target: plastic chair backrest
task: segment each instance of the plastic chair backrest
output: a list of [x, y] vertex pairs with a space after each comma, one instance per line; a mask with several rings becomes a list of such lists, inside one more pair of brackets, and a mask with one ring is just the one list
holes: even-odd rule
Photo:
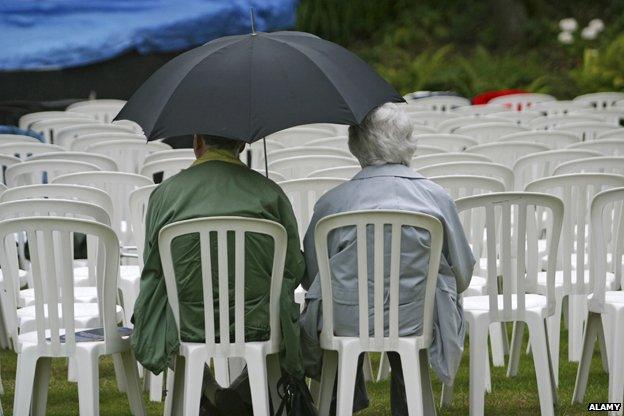
[[461, 161], [457, 162], [451, 162], [425, 166], [417, 170], [426, 177], [432, 177], [452, 175], [471, 175], [484, 176], [500, 180], [505, 185], [505, 190], [509, 190], [513, 189], [514, 179], [513, 171], [506, 166], [496, 163], [476, 161]]
[[282, 174], [287, 180], [304, 178], [312, 172], [316, 170], [333, 167], [355, 165], [357, 165], [357, 161], [351, 157], [335, 156], [325, 156], [312, 155], [308, 156], [301, 156], [282, 159], [269, 160], [268, 165], [269, 169]]
[[608, 130], [598, 134], [595, 139], [597, 140], [606, 139], [610, 139], [615, 138], [620, 139], [624, 139], [624, 128], [617, 128], [612, 130]]
[[2, 196], [8, 188], [4, 184], [0, 182], [0, 197], [2, 197]]
[[555, 129], [559, 126], [570, 123], [576, 123], [597, 122], [601, 123], [604, 122], [604, 118], [596, 115], [584, 115], [571, 113], [567, 113], [562, 115], [542, 116], [533, 120], [529, 123], [529, 127], [534, 130], [551, 130]]
[[[455, 201], [459, 215], [473, 214], [473, 216], [485, 219], [485, 229], [479, 229], [471, 235], [472, 229], [467, 229], [466, 233], [470, 235], [469, 240], [482, 240], [485, 232], [487, 267], [487, 291], [489, 298], [489, 311], [492, 321], [513, 321], [523, 319], [526, 309], [525, 295], [534, 289], [541, 266], [538, 261], [538, 240], [540, 236], [537, 231], [535, 212], [548, 212], [553, 219], [547, 229], [547, 291], [548, 315], [554, 314], [555, 298], [555, 275], [557, 260], [557, 251], [562, 228], [562, 218], [564, 214], [564, 205], [561, 200], [554, 196], [536, 193], [520, 192], [507, 192], [481, 195], [459, 199]], [[499, 293], [499, 275], [502, 277], [502, 289]], [[499, 302], [499, 294], [502, 293], [502, 302]]]
[[[309, 146], [299, 146], [295, 147], [290, 147], [274, 151], [268, 152], [267, 157], [268, 161], [288, 158], [293, 157], [313, 155], [318, 156], [337, 156], [350, 158], [354, 158], [349, 151], [331, 147]], [[260, 162], [262, 167], [264, 163], [264, 155], [261, 155]]]
[[66, 127], [58, 130], [55, 136], [55, 144], [63, 147], [67, 149], [71, 149], [71, 145], [75, 138], [86, 135], [101, 133], [134, 133], [134, 130], [130, 127], [121, 125], [117, 125], [105, 123], [99, 124], [86, 124], [75, 126]]
[[[116, 309], [117, 291], [117, 281], [119, 266], [119, 245], [114, 231], [106, 225], [91, 221], [70, 218], [48, 217], [27, 217], [0, 222], [0, 265], [5, 273], [16, 276], [18, 272], [16, 268], [17, 255], [14, 242], [14, 234], [25, 232], [29, 242], [34, 293], [37, 341], [40, 347], [57, 356], [72, 355], [75, 350], [74, 280], [71, 271], [73, 267], [73, 251], [65, 249], [72, 245], [72, 235], [77, 232], [97, 239], [99, 256], [97, 261], [98, 277], [97, 283], [99, 311], [107, 349], [121, 346], [121, 341], [117, 329]], [[17, 339], [17, 324], [12, 324], [9, 329], [13, 339]], [[12, 279], [5, 277], [4, 282], [9, 291], [14, 291]], [[16, 305], [8, 295], [9, 301], [6, 310], [16, 311]], [[64, 342], [65, 354], [61, 352], [61, 334], [64, 334]], [[64, 318], [60, 319], [58, 305]], [[17, 322], [17, 318], [14, 314], [12, 322]], [[47, 312], [44, 316], [44, 311], [47, 306]]]
[[454, 132], [457, 134], [467, 135], [477, 140], [481, 144], [497, 141], [501, 137], [513, 133], [527, 131], [527, 128], [508, 122], [504, 123], [494, 122], [486, 122], [478, 124], [474, 124], [457, 128]]
[[[624, 186], [624, 176], [612, 174], [586, 173], [554, 176], [540, 179], [530, 183], [525, 187], [528, 192], [541, 192], [561, 197], [565, 207], [565, 213], [563, 219], [563, 227], [562, 242], [559, 253], [562, 265], [564, 290], [566, 294], [589, 294], [593, 284], [590, 278], [589, 287], [585, 282], [585, 244], [589, 237], [588, 232], [589, 218], [591, 201], [597, 193], [611, 188]], [[576, 270], [572, 269], [572, 256], [576, 252]]]
[[508, 111], [508, 109], [501, 105], [480, 104], [478, 105], [472, 105], [460, 107], [455, 108], [450, 111], [451, 114], [462, 116], [482, 116], [497, 113], [503, 111]]
[[582, 149], [587, 150], [596, 151], [600, 153], [605, 156], [624, 156], [624, 140], [620, 139], [603, 139], [599, 140], [595, 140], [587, 142], [578, 143], [568, 146], [568, 149]]
[[[346, 227], [355, 228], [355, 238], [357, 249], [357, 271], [358, 303], [359, 340], [363, 348], [368, 351], [379, 351], [396, 349], [398, 345], [399, 331], [399, 284], [402, 236], [403, 227], [411, 227], [423, 230], [429, 234], [429, 257], [425, 289], [421, 333], [414, 336], [418, 349], [427, 348], [431, 343], [433, 336], [433, 310], [443, 239], [443, 227], [438, 218], [422, 213], [386, 210], [367, 210], [332, 215], [324, 218], [317, 223], [315, 231], [315, 245], [322, 296], [323, 324], [321, 335], [321, 344], [333, 344], [334, 334], [333, 301], [332, 276], [328, 251], [328, 236], [331, 231]], [[369, 308], [369, 288], [372, 288], [372, 308]], [[386, 303], [388, 306], [388, 326], [385, 325]], [[373, 325], [370, 329], [369, 320], [372, 313]], [[390, 248], [384, 242], [390, 239]], [[389, 268], [384, 266], [389, 258]], [[387, 328], [388, 336], [384, 335]]]
[[283, 144], [286, 147], [302, 146], [307, 142], [311, 141], [311, 140], [335, 136], [335, 132], [331, 132], [326, 129], [320, 128], [299, 126], [277, 132], [267, 136], [267, 139]]
[[118, 172], [86, 172], [78, 174], [69, 174], [60, 176], [54, 179], [51, 183], [68, 184], [73, 184], [91, 186], [98, 188], [108, 193], [112, 200], [114, 209], [111, 223], [117, 234], [122, 245], [126, 246], [131, 245], [135, 245], [131, 231], [128, 199], [132, 191], [143, 186], [152, 185], [153, 181], [146, 177], [137, 174]]
[[[268, 178], [277, 183], [285, 181], [286, 179], [283, 174], [273, 171], [268, 170]], [[263, 176], [266, 176], [266, 172], [265, 169], [259, 168], [257, 169], [252, 169], [255, 171], [259, 173]]]
[[140, 169], [139, 174], [147, 177], [153, 180], [156, 173], [162, 173], [162, 180], [164, 180], [191, 166], [196, 159], [194, 158], [176, 158], [172, 159], [166, 159], [144, 164]]
[[72, 111], [90, 115], [95, 119], [103, 122], [108, 123], [112, 122], [121, 110], [124, 105], [106, 104], [100, 104], [98, 105], [80, 106], [72, 108]]
[[526, 155], [535, 153], [549, 151], [548, 147], [544, 145], [535, 143], [508, 141], [510, 142], [496, 142], [483, 144], [471, 147], [465, 150], [466, 152], [480, 154], [486, 156], [492, 160], [493, 162], [502, 164], [512, 169], [518, 159]]
[[410, 168], [417, 170], [422, 167], [436, 164], [463, 161], [469, 161], [492, 162], [492, 160], [484, 155], [461, 152], [452, 153], [443, 153], [420, 156], [414, 157], [410, 164]]
[[580, 109], [591, 107], [588, 103], [577, 102], [570, 100], [562, 100], [558, 101], [549, 101], [537, 103], [532, 106], [533, 110], [539, 111], [543, 113], [548, 116], [555, 115], [562, 115], [579, 110]]
[[354, 176], [361, 171], [361, 167], [356, 165], [351, 166], [343, 166], [331, 168], [322, 169], [311, 172], [307, 177], [310, 178], [338, 178], [350, 180]]
[[84, 114], [74, 112], [66, 111], [43, 111], [39, 112], [29, 113], [20, 117], [18, 123], [18, 127], [25, 130], [29, 129], [32, 124], [37, 121], [42, 120], [64, 118], [80, 118], [88, 120], [94, 120], [91, 116]]
[[604, 310], [607, 263], [608, 255], [611, 254], [611, 262], [617, 286], [622, 288], [624, 284], [622, 269], [624, 253], [624, 218], [623, 214], [624, 188], [615, 188], [596, 194], [592, 201], [590, 213], [590, 225], [593, 253], [589, 258], [591, 278], [594, 283], [593, 295], [590, 301], [593, 310], [600, 311]]
[[438, 154], [443, 153], [447, 153], [446, 149], [442, 148], [442, 147], [423, 145], [418, 145], [417, 143], [415, 151], [413, 155], [414, 159], [416, 157], [428, 155]]
[[345, 150], [349, 151], [348, 144], [348, 136], [333, 136], [335, 137], [330, 137], [312, 140], [302, 145], [305, 146], [315, 146], [328, 147]]
[[99, 167], [91, 163], [63, 160], [39, 160], [35, 161], [25, 161], [7, 168], [5, 172], [6, 185], [10, 187], [48, 183], [56, 177], [61, 175], [80, 172], [99, 171]]
[[439, 95], [435, 96], [431, 96], [408, 100], [410, 104], [414, 104], [432, 111], [447, 112], [459, 107], [470, 106], [470, 101], [463, 97], [448, 95]]
[[605, 122], [613, 124], [616, 127], [620, 127], [621, 122], [624, 121], [624, 109], [615, 107], [610, 107], [606, 108], [599, 109], [593, 108], [579, 109], [570, 114], [577, 115], [590, 115], [599, 117]]
[[138, 173], [141, 165], [144, 163], [145, 156], [151, 152], [170, 149], [170, 146], [164, 143], [155, 141], [146, 143], [132, 139], [130, 140], [120, 140], [106, 141], [88, 146], [85, 151], [103, 155], [111, 158], [117, 161], [119, 171], [131, 173]]
[[51, 160], [62, 160], [84, 162], [98, 166], [99, 169], [105, 171], [118, 171], [117, 164], [112, 158], [106, 156], [93, 153], [70, 151], [62, 152], [43, 153], [31, 156], [26, 159], [26, 161]]
[[411, 111], [407, 110], [410, 120], [416, 124], [421, 125], [428, 126], [436, 129], [439, 123], [450, 119], [459, 117], [459, 116], [448, 112], [434, 111], [425, 110], [415, 111], [413, 110]]
[[496, 105], [502, 105], [510, 110], [523, 111], [532, 109], [534, 104], [543, 102], [556, 101], [555, 97], [546, 94], [534, 93], [521, 93], [517, 94], [513, 94], [496, 97], [490, 100], [487, 104]]
[[475, 175], [446, 175], [442, 176], [429, 177], [429, 179], [441, 186], [450, 194], [453, 199], [457, 199], [463, 197], [495, 192], [503, 192], [506, 190], [504, 184], [501, 180], [491, 177]]
[[579, 142], [581, 140], [576, 135], [572, 133], [549, 130], [544, 130], [542, 131], [531, 131], [515, 133], [503, 136], [498, 139], [499, 142], [513, 141], [520, 142], [535, 143], [544, 145], [554, 150], [557, 149], [562, 149], [571, 144]]
[[598, 93], [592, 93], [578, 96], [573, 99], [574, 102], [586, 103], [590, 105], [595, 108], [605, 108], [614, 107], [617, 101], [624, 99], [624, 93], [618, 92], [602, 92]]
[[55, 135], [58, 130], [71, 126], [86, 125], [94, 125], [100, 122], [91, 118], [73, 117], [67, 117], [65, 118], [59, 118], [36, 121], [29, 126], [31, 130], [42, 133], [47, 143], [55, 144]]
[[149, 154], [145, 157], [144, 164], [145, 164], [161, 160], [179, 158], [195, 158], [195, 155], [193, 149], [183, 148], [185, 149], [174, 149], [157, 151]]
[[571, 132], [575, 134], [583, 141], [588, 141], [595, 140], [598, 135], [603, 132], [613, 130], [617, 128], [615, 125], [604, 122], [593, 121], [595, 122], [588, 122], [566, 123], [555, 126], [555, 130]]
[[[170, 224], [162, 228], [159, 234], [159, 247], [168, 300], [180, 336], [180, 315], [177, 283], [172, 256], [172, 248], [176, 237], [191, 234], [198, 234], [200, 259], [202, 272], [205, 338], [206, 349], [210, 355], [243, 356], [245, 347], [245, 242], [247, 233], [261, 234], [270, 237], [274, 243], [273, 263], [270, 281], [269, 312], [270, 338], [267, 342], [274, 348], [279, 347], [281, 336], [279, 316], [279, 304], [287, 245], [287, 235], [285, 230], [280, 224], [267, 220], [237, 217], [212, 217], [210, 218], [192, 219]], [[219, 337], [217, 343], [213, 289], [213, 282], [217, 282], [218, 294]], [[234, 256], [234, 282], [231, 281], [227, 260]], [[212, 266], [218, 259], [217, 279], [212, 279]], [[211, 258], [211, 243], [216, 243], [217, 259]], [[233, 234], [233, 254], [228, 246], [228, 234]], [[230, 339], [230, 322], [234, 322], [234, 338]], [[234, 306], [234, 316], [229, 315], [232, 302]], [[233, 302], [229, 301], [233, 282]]]
[[437, 132], [437, 129], [429, 126], [417, 124], [416, 124], [412, 126], [412, 133], [413, 135], [424, 134], [432, 134]]
[[158, 185], [150, 185], [138, 188], [131, 192], [129, 199], [130, 222], [137, 247], [139, 264], [143, 267], [143, 260], [145, 237], [145, 223], [149, 200], [151, 194]]
[[504, 118], [514, 122], [519, 125], [529, 127], [529, 123], [536, 118], [541, 116], [543, 114], [537, 111], [531, 110], [527, 110], [523, 111], [504, 111], [496, 113], [492, 113], [491, 116], [494, 117]]
[[624, 156], [596, 156], [598, 157], [584, 158], [562, 163], [555, 168], [553, 175], [576, 173], [611, 173], [624, 175]]
[[492, 123], [503, 123], [507, 125], [515, 125], [514, 122], [506, 118], [492, 116], [487, 114], [483, 115], [473, 115], [454, 118], [440, 122], [437, 127], [439, 133], [453, 133], [460, 134], [456, 130], [461, 127], [465, 127], [477, 124]]
[[301, 238], [303, 238], [314, 212], [314, 207], [319, 198], [328, 191], [347, 181], [344, 179], [328, 177], [322, 178], [308, 178], [291, 180], [279, 183], [279, 185], [290, 200], [298, 224], [299, 234]]
[[62, 147], [44, 143], [25, 143], [13, 143], [0, 145], [0, 154], [10, 155], [18, 157], [23, 160], [24, 160], [33, 155], [54, 152], [63, 152], [64, 150]]
[[0, 134], [0, 145], [12, 143], [42, 143], [34, 137], [30, 136], [15, 134]]
[[4, 173], [7, 168], [16, 164], [21, 163], [21, 159], [18, 158], [13, 156], [2, 154], [0, 154], [0, 182], [1, 184], [5, 184], [5, 178]]
[[146, 138], [142, 134], [123, 132], [107, 132], [105, 133], [91, 133], [75, 137], [70, 145], [70, 150], [75, 151], [86, 151], [89, 146], [103, 142], [133, 140], [139, 141], [146, 144]]
[[265, 141], [259, 140], [255, 142], [248, 144], [245, 151], [241, 152], [240, 158], [243, 163], [248, 164], [248, 158], [251, 157], [251, 167], [264, 168], [264, 157], [265, 153], [264, 142], [266, 142], [266, 152], [270, 153], [274, 151], [284, 149], [285, 147], [284, 143], [278, 142], [273, 140], [265, 139]]
[[591, 157], [598, 157], [601, 153], [585, 150], [561, 149], [541, 152], [527, 155], [518, 159], [513, 167], [515, 182], [514, 189], [519, 191], [524, 190], [525, 186], [532, 181], [554, 175], [554, 171], [556, 167], [565, 162]]

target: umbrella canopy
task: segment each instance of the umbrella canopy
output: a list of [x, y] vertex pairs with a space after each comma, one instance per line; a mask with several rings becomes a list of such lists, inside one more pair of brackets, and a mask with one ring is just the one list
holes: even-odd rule
[[148, 140], [197, 133], [245, 141], [251, 143], [272, 133], [297, 125], [317, 123], [359, 124], [370, 110], [386, 102], [403, 102], [403, 98], [367, 64], [355, 55], [338, 45], [304, 32], [286, 32], [264, 33], [259, 32], [248, 35], [231, 36], [220, 38], [178, 56], [159, 69], [136, 91], [115, 119], [130, 119], [141, 126]]

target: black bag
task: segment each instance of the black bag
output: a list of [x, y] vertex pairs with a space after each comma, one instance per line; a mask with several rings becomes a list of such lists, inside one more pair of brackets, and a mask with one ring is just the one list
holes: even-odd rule
[[281, 402], [274, 416], [317, 416], [317, 410], [314, 405], [312, 397], [308, 387], [303, 380], [297, 380], [287, 375], [283, 375], [278, 382], [277, 389]]

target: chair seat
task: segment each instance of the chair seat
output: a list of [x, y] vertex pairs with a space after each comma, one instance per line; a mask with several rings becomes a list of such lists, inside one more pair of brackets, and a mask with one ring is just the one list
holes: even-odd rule
[[[75, 303], [97, 303], [97, 288], [88, 286], [74, 287], [74, 299]], [[20, 307], [29, 306], [34, 305], [35, 301], [34, 296], [34, 289], [25, 289], [20, 291]]]
[[[137, 276], [140, 276], [140, 269], [138, 265], [120, 265], [120, 278], [125, 278]], [[84, 279], [88, 278], [88, 266], [79, 266], [74, 268], [74, 273], [75, 279]]]
[[[29, 273], [24, 270], [20, 269], [19, 268], [18, 273], [20, 281], [20, 287], [26, 286], [27, 284], [27, 278], [28, 274]], [[2, 270], [0, 270], [0, 284], [2, 284], [4, 280], [4, 277], [2, 273]]]
[[[464, 298], [463, 305], [465, 311], [489, 311], [489, 296], [472, 296]], [[545, 296], [532, 294], [527, 294], [525, 297], [525, 305], [526, 309], [531, 309], [536, 310], [545, 309], [547, 306], [547, 300]], [[498, 304], [499, 310], [503, 310], [503, 295], [498, 295]], [[515, 308], [517, 304], [517, 296], [512, 294], [512, 307]]]
[[462, 296], [466, 297], [475, 296], [479, 296], [483, 295], [487, 293], [487, 279], [483, 277], [474, 275], [473, 274], [470, 284], [462, 294]]
[[[537, 292], [541, 294], [545, 294], [546, 288], [546, 272], [538, 272], [537, 279]], [[606, 274], [606, 290], [614, 290], [617, 288], [617, 284], [614, 273], [608, 272]], [[562, 288], [564, 284], [563, 270], [559, 270], [555, 272], [555, 288]], [[589, 270], [584, 270], [584, 279], [585, 283], [589, 284]], [[576, 283], [576, 272], [572, 272], [572, 283]]]
[[[75, 325], [77, 328], [96, 327], [100, 325], [100, 319], [98, 305], [97, 303], [74, 303], [74, 313]], [[36, 327], [35, 305], [23, 307], [17, 310], [18, 325], [21, 332], [35, 331]], [[123, 310], [120, 306], [116, 306], [116, 316], [119, 323], [123, 320]], [[58, 303], [58, 313], [60, 318], [62, 318], [62, 305]], [[48, 313], [47, 305], [44, 305], [44, 313], [47, 319]]]

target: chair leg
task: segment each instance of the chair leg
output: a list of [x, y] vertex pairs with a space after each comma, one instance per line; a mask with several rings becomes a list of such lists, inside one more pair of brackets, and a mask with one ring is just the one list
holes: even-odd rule
[[30, 409], [32, 400], [33, 388], [35, 380], [37, 362], [39, 358], [34, 352], [34, 350], [26, 350], [18, 354], [17, 363], [15, 387], [13, 413], [16, 416], [28, 416], [30, 413]]
[[428, 351], [425, 349], [419, 351], [420, 376], [422, 389], [423, 405], [425, 415], [430, 415], [435, 416], [436, 414], [435, 401], [429, 373]]
[[611, 370], [609, 373], [609, 402], [616, 403], [622, 403], [624, 396], [624, 353], [621, 348], [624, 344], [624, 310], [619, 310], [617, 314], [613, 319], [614, 323], [615, 332], [613, 336], [614, 345], [621, 346], [616, 350], [614, 350], [611, 359]]
[[183, 389], [184, 393], [183, 401], [184, 415], [194, 415], [199, 413], [202, 390], [202, 386], [205, 364], [204, 355], [205, 351], [202, 349], [196, 349], [189, 354], [186, 358], [185, 363]]
[[322, 370], [319, 395], [317, 403], [317, 407], [319, 410], [319, 415], [328, 415], [330, 411], [335, 381], [336, 381], [337, 366], [338, 360], [338, 352], [326, 350], [323, 354]]
[[[613, 339], [613, 335], [617, 329], [608, 320], [609, 317], [606, 313], [605, 315], [607, 319], [606, 327], [604, 321], [602, 326], [603, 330], [598, 333], [598, 340], [600, 348], [601, 356], [601, 362], [603, 369], [604, 373], [609, 373], [609, 358], [613, 353], [609, 351], [617, 351], [617, 348], [614, 349], [612, 343]], [[609, 329], [606, 332], [604, 329], [605, 327]], [[607, 333], [609, 334], [607, 337]]]
[[540, 317], [530, 316], [527, 320], [529, 331], [537, 384], [540, 403], [541, 416], [554, 416], [554, 408], [553, 387], [551, 376], [549, 353], [547, 341], [547, 333], [545, 321]]
[[228, 361], [226, 358], [216, 357], [218, 358], [213, 358], [213, 366], [214, 376], [217, 383], [222, 387], [229, 387], [230, 383], [230, 379]]
[[481, 416], [484, 414], [485, 396], [485, 370], [486, 368], [485, 361], [489, 359], [487, 352], [487, 336], [489, 325], [489, 321], [484, 321], [480, 322], [475, 319], [469, 322], [470, 354], [470, 375], [469, 388], [470, 416]]
[[515, 377], [518, 372], [521, 349], [524, 335], [525, 323], [522, 321], [515, 321], [513, 324], [512, 339], [510, 347], [509, 362], [508, 361], [507, 377]]
[[164, 372], [158, 375], [152, 374], [149, 375], [148, 390], [149, 388], [149, 397], [150, 401], [154, 402], [158, 402], [162, 401], [162, 393], [163, 383], [164, 377], [166, 370]]
[[550, 355], [554, 372], [553, 383], [556, 388], [558, 385], [560, 352], [561, 320], [562, 309], [562, 302], [558, 301], [557, 300], [555, 308], [555, 313], [547, 319], [548, 340], [550, 348]]
[[355, 343], [345, 345], [343, 351], [339, 354], [338, 361], [337, 395], [336, 406], [336, 416], [351, 416], [353, 412], [354, 388], [356, 377], [359, 355], [359, 351], [353, 347], [358, 344]]
[[599, 332], [602, 331], [602, 323], [599, 314], [589, 312], [583, 340], [583, 348], [577, 372], [575, 386], [572, 401], [572, 403], [583, 403], [587, 385], [595, 343]]
[[376, 380], [378, 382], [388, 379], [391, 371], [389, 361], [386, 354], [382, 352]]
[[185, 357], [177, 355], [175, 359], [174, 371], [172, 372], [171, 389], [168, 393], [170, 406], [165, 408], [165, 412], [169, 409], [170, 413], [165, 413], [165, 416], [183, 416], [184, 414], [183, 404], [184, 400], [184, 389], [185, 367]]
[[51, 373], [51, 358], [47, 357], [41, 357], [37, 362], [36, 368], [34, 389], [33, 394], [32, 407], [31, 411], [33, 416], [44, 415], [46, 414], [46, 408], [49, 384]]
[[171, 416], [173, 411], [173, 405], [174, 385], [175, 375], [173, 370], [167, 369], [167, 374], [165, 378], [166, 387], [166, 391], [164, 395], [164, 416]]
[[505, 364], [505, 355], [504, 334], [502, 324], [497, 322], [490, 325], [489, 330], [490, 340], [490, 344], [492, 359], [492, 364], [496, 367], [503, 367]]
[[76, 359], [76, 363], [80, 371], [77, 372], [78, 380], [79, 411], [81, 415], [99, 415], [99, 377], [98, 356], [94, 350], [78, 349], [75, 355]]
[[112, 358], [118, 391], [123, 393], [126, 392], [126, 383], [124, 367], [122, 359], [119, 354], [112, 354]]
[[582, 344], [583, 328], [587, 313], [587, 301], [585, 295], [569, 295], [569, 329], [568, 338], [569, 342], [568, 349], [568, 359], [572, 362], [578, 362], [580, 359]]
[[363, 366], [363, 371], [364, 381], [366, 382], [373, 381], [373, 374], [372, 365], [369, 353], [365, 353], [364, 355]]
[[140, 384], [138, 374], [137, 362], [132, 351], [129, 350], [120, 354], [120, 356], [123, 367], [126, 383], [126, 392], [132, 413], [135, 416], [141, 416], [146, 415], [146, 411], [142, 397]]
[[445, 408], [443, 407], [448, 407], [452, 404], [454, 393], [454, 386], [449, 386], [443, 383], [442, 386], [441, 392], [440, 407]]
[[424, 416], [425, 414], [424, 407], [425, 405], [423, 397], [423, 380], [421, 380], [421, 366], [418, 351], [411, 350], [413, 351], [401, 351], [400, 353], [401, 363], [404, 379], [410, 381], [405, 383], [408, 412], [410, 416]]
[[267, 369], [269, 388], [270, 395], [271, 401], [273, 405], [273, 409], [277, 409], [279, 405], [280, 401], [277, 388], [277, 384], [281, 375], [281, 371], [279, 359], [279, 354], [273, 354], [268, 356], [267, 357]]
[[256, 416], [270, 416], [269, 393], [268, 376], [266, 358], [260, 350], [255, 350], [251, 353], [249, 353], [246, 357], [253, 408], [253, 414]]

